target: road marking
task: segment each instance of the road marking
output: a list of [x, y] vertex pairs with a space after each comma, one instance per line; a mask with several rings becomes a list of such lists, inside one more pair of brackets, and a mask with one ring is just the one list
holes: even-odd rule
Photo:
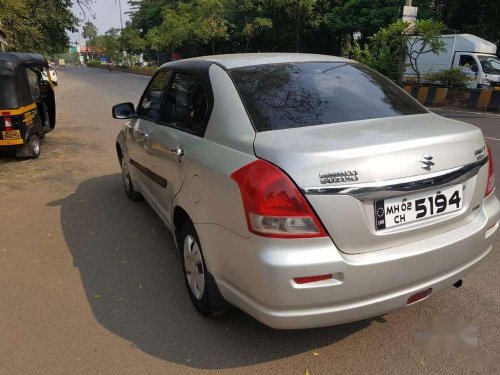
[[496, 141], [500, 141], [500, 139], [499, 138], [485, 137], [483, 138]]

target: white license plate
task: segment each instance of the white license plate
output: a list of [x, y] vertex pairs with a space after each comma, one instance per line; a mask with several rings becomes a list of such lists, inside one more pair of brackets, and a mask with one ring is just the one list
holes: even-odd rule
[[429, 192], [417, 193], [405, 196], [376, 201], [375, 204], [375, 222], [377, 231], [413, 222], [427, 218], [456, 211], [461, 209], [463, 205], [463, 195], [464, 185], [457, 185]]

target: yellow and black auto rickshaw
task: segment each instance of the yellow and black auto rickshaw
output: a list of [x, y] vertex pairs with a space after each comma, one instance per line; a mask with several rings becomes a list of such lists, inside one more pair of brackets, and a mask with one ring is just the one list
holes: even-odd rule
[[55, 126], [56, 113], [54, 87], [50, 79], [49, 67], [46, 59], [42, 55], [23, 53], [0, 53], [0, 150], [9, 149], [15, 149], [16, 156], [36, 158], [40, 155], [40, 139], [44, 138], [45, 134], [53, 130]]

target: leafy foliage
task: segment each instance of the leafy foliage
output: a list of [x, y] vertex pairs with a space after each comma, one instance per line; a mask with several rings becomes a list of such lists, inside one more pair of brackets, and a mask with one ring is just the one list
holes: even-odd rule
[[71, 11], [72, 0], [0, 0], [0, 20], [4, 26], [8, 36], [10, 49], [15, 51], [30, 52], [38, 52], [52, 54], [64, 51], [68, 45], [69, 39], [66, 31], [76, 31], [78, 20]]
[[442, 85], [449, 88], [460, 89], [466, 88], [467, 84], [470, 79], [468, 75], [459, 68], [451, 68], [434, 73], [430, 73], [425, 76], [425, 81], [429, 83], [433, 83]]
[[429, 53], [439, 54], [441, 52], [445, 52], [446, 50], [444, 42], [438, 38], [446, 27], [443, 23], [429, 19], [422, 20], [417, 20], [413, 32], [414, 38], [412, 39], [408, 37], [409, 33], [405, 33], [406, 56], [408, 56], [411, 68], [417, 74], [417, 82], [421, 83], [421, 76], [418, 65], [418, 59], [421, 55]]
[[117, 56], [121, 51], [121, 42], [119, 37], [120, 33], [120, 30], [116, 28], [111, 28], [103, 35], [98, 35], [91, 41], [87, 44], [91, 47], [98, 53], [107, 55], [109, 57]]
[[400, 82], [403, 69], [402, 52], [407, 56], [411, 67], [415, 72], [417, 76], [417, 83], [420, 84], [421, 80], [421, 75], [418, 66], [418, 59], [422, 54], [433, 53], [437, 54], [445, 50], [444, 43], [438, 39], [445, 27], [441, 22], [430, 20], [417, 20], [414, 28], [410, 31], [410, 24], [406, 22], [400, 21], [395, 22], [386, 27], [381, 29], [370, 38], [370, 47], [367, 47], [363, 50], [355, 50], [355, 55], [370, 66], [376, 69], [392, 79]]
[[395, 55], [396, 49], [392, 49], [386, 41], [382, 41], [376, 44], [373, 44], [371, 49], [367, 43], [362, 48], [359, 43], [355, 43], [352, 51], [354, 59], [376, 70], [394, 81], [398, 81], [399, 77], [398, 66], [398, 54]]
[[82, 35], [84, 39], [91, 41], [97, 36], [97, 27], [90, 21], [88, 21], [83, 25], [82, 32], [83, 30]]
[[[215, 53], [278, 51], [298, 51], [350, 56], [372, 67], [395, 80], [399, 80], [404, 69], [404, 62], [400, 57], [405, 49], [413, 69], [420, 76], [418, 64], [420, 54], [439, 53], [444, 48], [436, 36], [444, 32], [472, 32], [489, 40], [500, 42], [499, 29], [500, 4], [497, 0], [479, 0], [473, 4], [467, 0], [413, 0], [415, 6], [419, 6], [419, 20], [413, 33], [418, 35], [423, 42], [406, 47], [409, 41], [408, 24], [399, 21], [404, 0], [128, 0], [131, 7], [130, 19], [121, 36], [117, 36], [118, 43], [131, 53], [145, 53], [150, 56], [155, 52], [178, 52], [184, 57]], [[98, 44], [111, 44], [101, 40]], [[487, 15], [485, 9], [492, 11]], [[471, 16], [464, 16], [468, 11]]]

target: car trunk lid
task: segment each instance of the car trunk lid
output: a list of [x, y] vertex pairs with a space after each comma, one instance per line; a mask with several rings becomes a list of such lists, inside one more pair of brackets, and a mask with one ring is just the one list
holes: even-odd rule
[[[473, 164], [486, 157], [486, 151], [481, 131], [476, 127], [432, 114], [420, 114], [280, 130], [257, 133], [254, 146], [256, 155], [275, 164], [287, 173], [301, 189], [339, 249], [347, 253], [363, 253], [400, 245], [435, 235], [456, 228], [470, 220], [477, 212], [476, 207], [482, 203], [488, 170], [481, 168], [478, 175], [460, 182], [463, 186], [463, 199], [462, 208], [454, 212], [433, 217], [383, 230], [376, 230], [374, 209], [377, 201], [399, 195], [400, 193], [375, 192], [366, 196], [357, 196], [349, 193], [350, 187], [363, 186], [382, 186], [396, 182], [417, 180]], [[432, 181], [426, 188], [431, 191], [439, 188]], [[341, 186], [349, 188], [342, 192], [330, 193]]]

